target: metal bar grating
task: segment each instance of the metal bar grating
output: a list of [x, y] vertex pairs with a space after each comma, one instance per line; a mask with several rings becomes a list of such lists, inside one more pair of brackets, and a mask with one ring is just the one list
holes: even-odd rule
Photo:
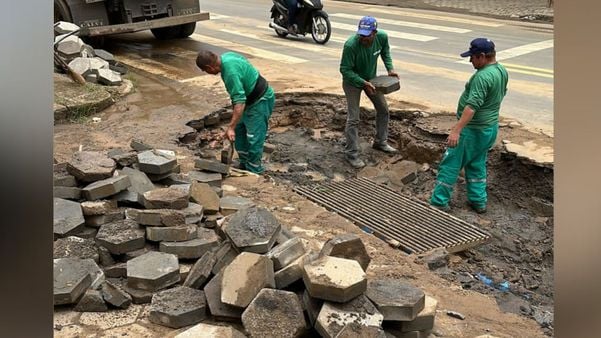
[[437, 248], [444, 247], [450, 252], [458, 252], [489, 241], [491, 237], [488, 233], [458, 218], [432, 207], [421, 201], [404, 196], [383, 185], [366, 178], [358, 178], [310, 187], [294, 187], [296, 192], [331, 211], [335, 212], [348, 219], [363, 229], [390, 243], [395, 243], [402, 250], [408, 253], [422, 253]]

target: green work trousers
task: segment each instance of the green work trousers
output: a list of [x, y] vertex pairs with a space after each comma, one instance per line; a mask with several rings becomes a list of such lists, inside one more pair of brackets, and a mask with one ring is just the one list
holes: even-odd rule
[[486, 165], [488, 152], [494, 144], [497, 136], [498, 128], [498, 123], [493, 126], [482, 129], [478, 129], [466, 127], [462, 130], [458, 143], [456, 147], [447, 149], [440, 164], [436, 184], [431, 197], [430, 204], [437, 206], [447, 206], [451, 197], [454, 185], [462, 168], [464, 169], [465, 173], [467, 196], [469, 202], [475, 207], [480, 208], [484, 208], [487, 202], [486, 183]]
[[241, 119], [236, 126], [235, 131], [235, 148], [238, 154], [241, 167], [251, 172], [261, 174], [264, 170], [262, 159], [263, 150], [268, 128], [268, 122], [273, 110], [275, 102], [275, 95], [273, 90], [270, 86], [261, 99], [249, 107], [245, 108]]

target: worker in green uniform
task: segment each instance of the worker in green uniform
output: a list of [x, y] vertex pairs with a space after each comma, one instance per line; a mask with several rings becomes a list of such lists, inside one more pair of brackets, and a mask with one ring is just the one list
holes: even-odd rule
[[196, 64], [203, 71], [213, 75], [220, 74], [233, 106], [233, 116], [223, 136], [234, 142], [235, 148], [238, 153], [240, 164], [240, 168], [255, 173], [262, 173], [264, 169], [262, 162], [263, 148], [268, 128], [268, 122], [273, 110], [275, 102], [275, 96], [274, 91], [256, 69], [246, 58], [239, 54], [232, 52], [223, 53], [219, 56], [208, 50], [202, 50], [197, 55]]
[[500, 106], [507, 92], [508, 74], [505, 68], [496, 61], [495, 44], [488, 38], [478, 38], [471, 41], [469, 50], [461, 54], [461, 57], [470, 57], [470, 61], [476, 70], [467, 83], [458, 103], [457, 114], [458, 121], [452, 128], [447, 140], [447, 147], [440, 165], [436, 183], [431, 197], [430, 204], [446, 211], [450, 210], [449, 203], [454, 185], [461, 170], [464, 169], [466, 184], [468, 203], [471, 208], [478, 213], [486, 212], [487, 199], [486, 184], [487, 177], [486, 164], [488, 152], [494, 144], [497, 136]]
[[344, 44], [340, 67], [340, 72], [343, 78], [343, 88], [347, 102], [347, 118], [345, 131], [346, 141], [345, 153], [347, 161], [355, 168], [360, 168], [366, 165], [359, 157], [359, 137], [358, 128], [360, 120], [360, 111], [359, 107], [361, 94], [364, 90], [376, 110], [376, 134], [373, 148], [389, 153], [398, 151], [387, 143], [388, 133], [389, 112], [387, 103], [383, 94], [376, 91], [374, 85], [369, 81], [376, 76], [378, 57], [382, 58], [389, 76], [394, 76], [398, 78], [398, 74], [394, 71], [387, 34], [383, 31], [377, 29], [377, 22], [375, 18], [366, 15], [359, 22], [357, 34], [350, 37]]

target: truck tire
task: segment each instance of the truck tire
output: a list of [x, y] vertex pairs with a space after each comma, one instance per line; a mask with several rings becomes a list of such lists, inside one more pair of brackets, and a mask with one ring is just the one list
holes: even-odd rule
[[54, 0], [54, 22], [63, 21], [72, 22], [72, 19], [70, 11], [68, 6], [67, 3], [62, 0]]
[[192, 22], [190, 23], [181, 25], [181, 30], [179, 36], [181, 38], [186, 38], [193, 34], [195, 30], [196, 26], [196, 22]]
[[178, 26], [164, 27], [151, 29], [152, 34], [154, 35], [156, 39], [162, 40], [166, 40], [173, 39], [180, 37], [181, 31], [181, 27], [179, 24]]

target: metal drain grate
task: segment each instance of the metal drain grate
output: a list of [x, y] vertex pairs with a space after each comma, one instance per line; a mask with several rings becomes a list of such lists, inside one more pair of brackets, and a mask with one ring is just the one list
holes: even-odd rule
[[294, 190], [300, 194], [330, 210], [335, 212], [348, 219], [365, 230], [388, 242], [398, 245], [400, 249], [408, 253], [422, 253], [437, 248], [444, 247], [450, 252], [458, 252], [489, 241], [491, 237], [488, 233], [464, 221], [430, 206], [423, 202], [402, 195], [384, 186], [366, 178], [359, 178], [311, 187], [295, 187]]

